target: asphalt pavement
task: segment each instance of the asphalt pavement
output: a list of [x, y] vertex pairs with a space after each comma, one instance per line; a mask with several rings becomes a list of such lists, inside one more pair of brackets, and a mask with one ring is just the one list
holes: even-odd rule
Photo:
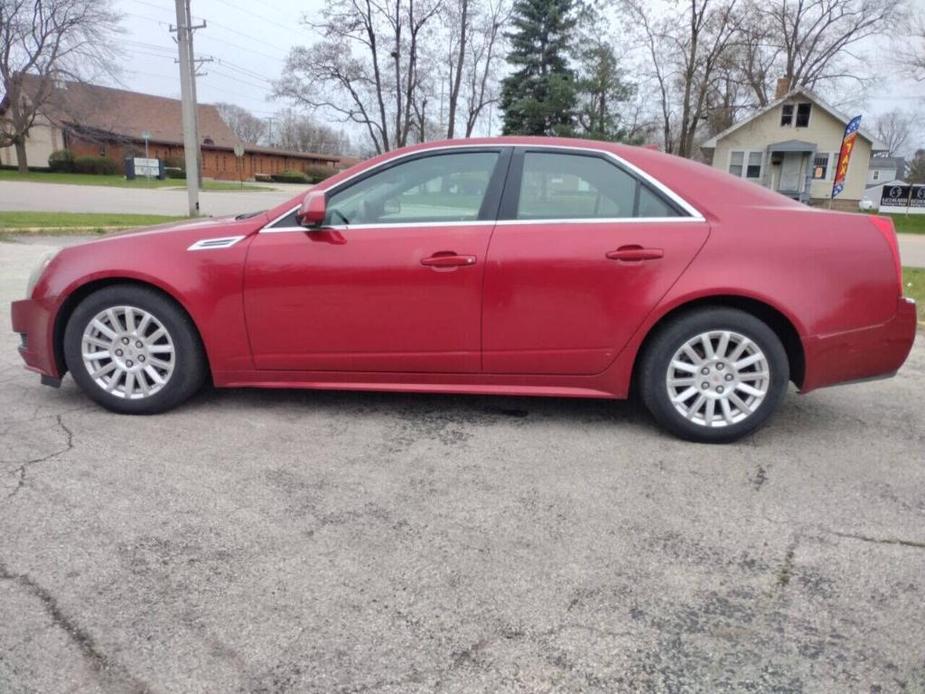
[[37, 375], [23, 371], [9, 327], [9, 301], [22, 295], [28, 272], [47, 247], [37, 238], [33, 244], [0, 242], [0, 441], [0, 693], [78, 692], [922, 692], [925, 680], [925, 334], [897, 378], [786, 397], [781, 413], [762, 431], [734, 446], [693, 445], [660, 433], [646, 414], [630, 404], [600, 401], [285, 391], [206, 391], [176, 411], [153, 417], [116, 416], [83, 397], [69, 377], [59, 391], [39, 386]]
[[[90, 212], [183, 215], [188, 214], [188, 200], [185, 188], [124, 188], [108, 186], [75, 185], [13, 181], [2, 181], [0, 185], [0, 211]], [[201, 215], [224, 216], [272, 208], [306, 190], [312, 186], [275, 183], [263, 190], [233, 191], [203, 191], [199, 194]]]

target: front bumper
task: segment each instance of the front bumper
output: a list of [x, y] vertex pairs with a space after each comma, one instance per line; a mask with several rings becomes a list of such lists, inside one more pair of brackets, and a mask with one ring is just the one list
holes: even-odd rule
[[12, 302], [11, 307], [12, 328], [20, 337], [19, 352], [29, 370], [35, 371], [43, 376], [43, 381], [52, 384], [63, 375], [56, 362], [53, 343], [54, 323], [54, 315], [47, 305], [33, 298]]
[[901, 296], [898, 302], [897, 311], [892, 319], [880, 325], [829, 335], [818, 335], [805, 339], [804, 344], [806, 370], [801, 392], [806, 392], [822, 387], [846, 382], [872, 379], [894, 375], [908, 357], [914, 342], [917, 326], [916, 303], [912, 300]]

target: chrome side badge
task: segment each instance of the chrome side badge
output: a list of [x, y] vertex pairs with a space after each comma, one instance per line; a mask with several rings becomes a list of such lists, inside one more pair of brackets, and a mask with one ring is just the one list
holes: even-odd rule
[[219, 249], [229, 248], [245, 238], [245, 236], [232, 236], [230, 237], [224, 237], [199, 240], [188, 247], [188, 251]]

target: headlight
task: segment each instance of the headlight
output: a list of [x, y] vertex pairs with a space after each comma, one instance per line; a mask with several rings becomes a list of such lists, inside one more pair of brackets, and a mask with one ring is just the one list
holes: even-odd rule
[[28, 279], [26, 291], [26, 298], [31, 298], [34, 289], [43, 274], [45, 270], [53, 259], [58, 254], [59, 250], [51, 251], [45, 254], [31, 272]]

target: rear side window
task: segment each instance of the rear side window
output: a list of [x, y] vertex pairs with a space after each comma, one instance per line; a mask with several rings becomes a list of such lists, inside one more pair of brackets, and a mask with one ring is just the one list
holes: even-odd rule
[[516, 219], [523, 220], [632, 218], [637, 217], [679, 217], [676, 208], [630, 174], [599, 156], [545, 152], [526, 152], [524, 156]]

